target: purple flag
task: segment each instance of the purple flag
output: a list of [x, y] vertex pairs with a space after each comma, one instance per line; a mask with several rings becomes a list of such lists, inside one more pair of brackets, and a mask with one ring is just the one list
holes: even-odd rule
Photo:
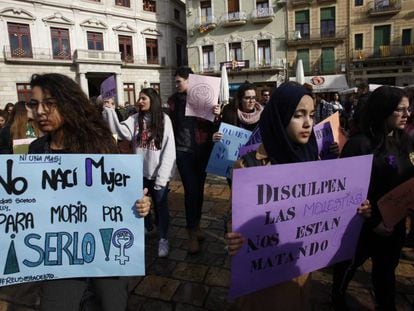
[[366, 198], [371, 173], [372, 155], [341, 159], [237, 169], [233, 171], [232, 204], [232, 223], [234, 232], [240, 232], [244, 237], [246, 242], [237, 254], [232, 258], [230, 297], [235, 298], [289, 280], [301, 275], [353, 257], [362, 222], [362, 218], [356, 214], [357, 209]]

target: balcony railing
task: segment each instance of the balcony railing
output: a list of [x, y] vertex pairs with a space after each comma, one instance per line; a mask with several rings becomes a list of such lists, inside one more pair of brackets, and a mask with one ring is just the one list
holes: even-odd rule
[[200, 33], [204, 33], [216, 28], [217, 26], [217, 20], [215, 16], [201, 16], [203, 17], [198, 17], [195, 21], [195, 26], [198, 30]]
[[333, 30], [325, 28], [312, 28], [309, 33], [304, 33], [297, 31], [290, 31], [288, 35], [288, 45], [296, 45], [312, 43], [313, 40], [319, 43], [322, 41], [324, 42], [337, 41], [346, 40], [348, 31], [346, 27], [337, 27]]
[[351, 57], [351, 61], [362, 61], [372, 59], [397, 58], [414, 58], [414, 44], [404, 46], [400, 45], [383, 45], [376, 47], [369, 47], [362, 49], [352, 50]]
[[272, 7], [265, 7], [263, 8], [256, 8], [256, 9], [252, 11], [251, 18], [252, 18], [252, 22], [257, 24], [258, 23], [265, 23], [270, 22], [273, 20], [274, 16], [274, 11]]
[[52, 49], [46, 48], [31, 48], [31, 50], [16, 49], [12, 50], [10, 46], [4, 46], [4, 53], [7, 61], [8, 60], [34, 61], [50, 61], [57, 60], [55, 61], [63, 60], [63, 61], [67, 60], [71, 61], [71, 51], [62, 51], [58, 53], [53, 54]]
[[118, 64], [122, 63], [121, 56], [121, 52], [116, 52], [100, 50], [88, 50], [78, 49], [75, 51], [74, 60], [76, 62], [87, 62], [110, 63], [114, 63]]
[[401, 0], [375, 0], [368, 3], [368, 10], [367, 12], [369, 16], [378, 16], [396, 14], [401, 11]]
[[230, 12], [223, 15], [222, 14], [221, 20], [223, 28], [224, 27], [234, 26], [241, 25], [245, 24], [247, 21], [247, 14], [244, 12], [240, 11], [238, 12]]
[[289, 0], [292, 6], [293, 6], [306, 5], [304, 4], [308, 5], [312, 4], [313, 0]]
[[[318, 59], [308, 66], [309, 67], [304, 66], [304, 71], [305, 75], [319, 75], [338, 74], [345, 73], [346, 69], [346, 63], [345, 59], [335, 59], [332, 61], [322, 61], [322, 59]], [[296, 62], [293, 62], [290, 68], [290, 74], [294, 76], [296, 67]]]
[[195, 71], [202, 73], [210, 73], [219, 74], [223, 65], [227, 67], [228, 73], [247, 72], [257, 71], [270, 70], [279, 70], [286, 69], [286, 59], [282, 58], [276, 58], [268, 60], [260, 61], [256, 61], [252, 62], [248, 60], [228, 61], [217, 63], [212, 63], [204, 65], [200, 65]]
[[230, 61], [220, 62], [220, 70], [222, 66], [224, 66], [228, 69], [226, 70], [239, 70], [246, 69], [250, 67], [250, 63], [249, 60], [234, 60]]
[[132, 67], [135, 66], [148, 66], [159, 65], [159, 58], [157, 57], [149, 57], [149, 58], [144, 55], [136, 55], [132, 56], [128, 56], [128, 59], [122, 60], [123, 61], [123, 65], [126, 66]]

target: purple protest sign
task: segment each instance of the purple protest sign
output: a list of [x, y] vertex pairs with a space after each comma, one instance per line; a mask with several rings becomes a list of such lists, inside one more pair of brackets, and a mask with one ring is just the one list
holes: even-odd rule
[[337, 158], [337, 155], [330, 152], [329, 148], [334, 141], [334, 136], [331, 124], [330, 122], [326, 122], [324, 123], [320, 123], [314, 126], [314, 128], [313, 128], [317, 142], [319, 155], [321, 159], [332, 159]]
[[247, 145], [246, 145], [239, 148], [239, 158], [248, 153], [252, 151], [257, 150], [257, 149], [260, 145], [260, 143], [255, 144]]
[[257, 125], [253, 131], [248, 141], [245, 145], [246, 146], [254, 144], [260, 144], [262, 141], [261, 137], [260, 130], [259, 126]]
[[107, 99], [117, 96], [116, 87], [115, 75], [111, 75], [102, 82], [100, 88], [100, 93], [102, 97], [104, 100]]
[[232, 258], [230, 297], [235, 298], [294, 278], [298, 276], [330, 265], [337, 262], [352, 258], [362, 224], [362, 218], [356, 214], [357, 209], [366, 197], [371, 173], [372, 155], [332, 160], [237, 169], [233, 171], [232, 204], [232, 223], [234, 232], [240, 232], [244, 237], [246, 242], [237, 254]]

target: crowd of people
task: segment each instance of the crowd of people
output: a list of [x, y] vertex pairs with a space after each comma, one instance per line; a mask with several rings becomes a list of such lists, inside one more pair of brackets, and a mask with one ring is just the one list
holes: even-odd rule
[[[184, 189], [184, 204], [189, 254], [199, 253], [205, 236], [200, 227], [204, 197], [207, 164], [214, 142], [220, 141], [223, 135], [218, 130], [221, 121], [251, 131], [258, 128], [262, 141], [258, 149], [248, 153], [235, 162], [234, 168], [305, 162], [320, 160], [313, 128], [314, 124], [339, 111], [341, 122], [349, 138], [338, 158], [372, 154], [374, 158], [368, 195], [356, 212], [365, 219], [359, 239], [355, 256], [352, 260], [335, 264], [333, 273], [332, 304], [336, 310], [347, 310], [345, 295], [347, 287], [357, 268], [368, 259], [372, 259], [372, 280], [377, 310], [395, 310], [395, 271], [407, 231], [404, 219], [392, 229], [384, 225], [376, 203], [384, 194], [414, 176], [414, 123], [412, 114], [414, 91], [384, 85], [370, 94], [363, 85], [355, 98], [343, 103], [337, 93], [328, 98], [312, 91], [309, 87], [292, 82], [284, 83], [276, 89], [261, 89], [261, 101], [257, 98], [255, 85], [247, 81], [240, 86], [234, 101], [222, 108], [218, 105], [212, 106], [215, 121], [185, 115], [191, 68], [181, 67], [175, 73], [176, 92], [168, 100], [168, 113], [164, 112], [159, 94], [152, 88], [141, 89], [136, 104], [121, 113], [114, 101], [100, 98], [88, 99], [76, 82], [61, 74], [37, 74], [32, 76], [31, 83], [32, 97], [30, 101], [7, 105], [0, 113], [0, 154], [13, 154], [13, 141], [25, 138], [38, 138], [30, 144], [28, 153], [96, 153], [103, 154], [132, 153], [141, 154], [143, 158], [144, 197], [136, 201], [136, 207], [140, 215], [145, 217], [145, 229], [150, 232], [156, 226], [159, 234], [158, 257], [167, 257], [170, 251], [168, 198], [169, 184], [177, 167]], [[128, 296], [125, 281], [119, 277], [89, 279], [83, 278], [47, 281], [42, 283], [41, 310], [77, 310], [87, 285], [94, 290], [103, 310], [125, 310]], [[235, 302], [239, 310], [272, 310], [283, 299], [283, 310], [305, 310], [310, 308], [309, 293], [311, 274], [305, 274], [292, 280], [242, 297]], [[235, 255], [246, 241], [240, 233], [233, 232], [229, 223], [230, 232], [226, 234], [226, 246], [230, 255]], [[149, 213], [151, 203], [153, 214]]]

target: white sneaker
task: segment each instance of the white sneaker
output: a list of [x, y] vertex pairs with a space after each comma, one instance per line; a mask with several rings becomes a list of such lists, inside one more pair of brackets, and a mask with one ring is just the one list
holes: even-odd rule
[[167, 257], [169, 252], [169, 243], [167, 239], [161, 238], [158, 245], [158, 257]]

